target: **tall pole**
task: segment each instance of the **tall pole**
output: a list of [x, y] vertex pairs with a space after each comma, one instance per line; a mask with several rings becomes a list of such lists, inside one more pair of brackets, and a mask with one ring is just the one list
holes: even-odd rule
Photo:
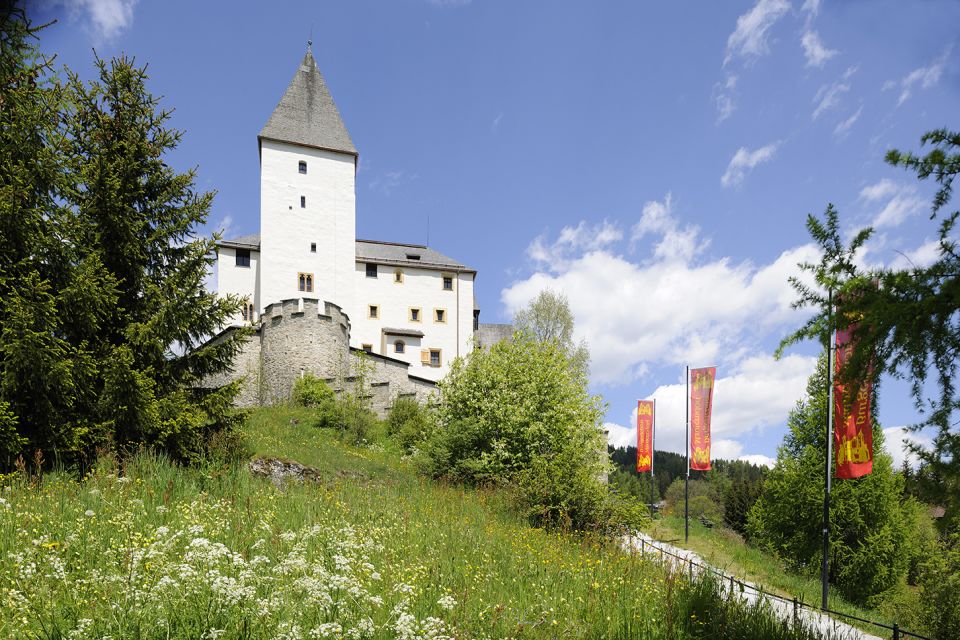
[[685, 375], [686, 381], [686, 394], [685, 398], [686, 416], [686, 425], [685, 430], [686, 434], [686, 467], [685, 490], [685, 543], [688, 543], [689, 537], [689, 481], [690, 477], [689, 444], [690, 429], [689, 418], [690, 393], [689, 392], [689, 366], [686, 366], [686, 371]]
[[822, 609], [828, 609], [829, 573], [829, 561], [830, 543], [829, 539], [830, 523], [830, 516], [829, 512], [830, 504], [831, 480], [832, 447], [833, 435], [832, 431], [834, 404], [833, 400], [834, 386], [834, 337], [832, 299], [832, 288], [828, 294], [828, 327], [829, 331], [827, 348], [828, 360], [828, 367], [827, 422], [825, 432], [826, 439], [825, 488], [823, 512], [823, 545], [821, 575], [822, 587]]

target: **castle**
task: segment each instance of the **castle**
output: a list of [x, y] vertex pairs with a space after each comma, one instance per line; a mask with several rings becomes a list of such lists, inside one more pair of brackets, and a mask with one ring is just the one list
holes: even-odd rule
[[297, 377], [310, 373], [332, 382], [351, 378], [342, 374], [351, 361], [350, 352], [365, 351], [374, 365], [370, 383], [374, 406], [381, 414], [398, 394], [424, 398], [449, 369], [454, 358], [468, 354], [478, 342], [493, 342], [505, 332], [504, 325], [481, 325], [473, 291], [477, 271], [424, 245], [356, 239], [355, 178], [359, 156], [309, 48], [284, 94], [258, 136], [260, 159], [260, 233], [218, 242], [216, 260], [217, 289], [220, 294], [237, 294], [247, 301], [225, 332], [250, 324], [255, 332], [234, 364], [233, 372], [210, 381], [218, 385], [241, 376], [245, 380], [238, 404], [249, 406], [286, 400]]

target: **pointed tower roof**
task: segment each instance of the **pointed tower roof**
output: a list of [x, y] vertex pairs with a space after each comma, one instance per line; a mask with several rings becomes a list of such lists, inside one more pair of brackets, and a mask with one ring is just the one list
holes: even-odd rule
[[267, 139], [358, 155], [309, 47], [306, 54], [282, 98], [258, 136], [258, 140]]

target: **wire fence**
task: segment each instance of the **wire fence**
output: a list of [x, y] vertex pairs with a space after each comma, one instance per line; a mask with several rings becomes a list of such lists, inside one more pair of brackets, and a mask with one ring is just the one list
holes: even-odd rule
[[[935, 640], [935, 639], [902, 629], [895, 623], [891, 625], [867, 619], [851, 614], [823, 608], [804, 602], [796, 597], [789, 599], [764, 590], [762, 586], [756, 586], [741, 580], [732, 575], [721, 572], [709, 565], [695, 562], [692, 557], [687, 558], [667, 550], [656, 543], [666, 544], [666, 541], [653, 541], [640, 536], [640, 556], [647, 556], [646, 546], [659, 553], [660, 562], [666, 562], [666, 555], [674, 558], [679, 566], [687, 565], [689, 577], [692, 581], [696, 568], [701, 574], [705, 572], [720, 579], [722, 585], [730, 584], [728, 593], [733, 597], [738, 587], [740, 595], [752, 590], [756, 594], [759, 601], [772, 600], [792, 608], [793, 624], [799, 624], [801, 611], [807, 610], [858, 621], [891, 632], [892, 640], [901, 640], [911, 638], [919, 640]], [[636, 548], [631, 539], [631, 549]]]

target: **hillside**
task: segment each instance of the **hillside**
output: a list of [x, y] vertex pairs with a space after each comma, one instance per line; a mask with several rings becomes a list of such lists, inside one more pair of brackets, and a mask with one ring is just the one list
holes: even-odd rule
[[0, 637], [9, 638], [497, 638], [608, 638], [801, 637], [765, 615], [719, 598], [710, 582], [691, 585], [603, 540], [533, 529], [513, 515], [503, 495], [434, 484], [421, 478], [385, 444], [360, 449], [343, 446], [328, 433], [309, 426], [305, 410], [265, 409], [254, 413], [245, 429], [256, 454], [294, 460], [315, 468], [318, 480], [276, 488], [269, 480], [252, 476], [245, 465], [211, 464], [199, 469], [182, 468], [143, 453], [123, 466], [105, 459], [81, 481], [59, 473], [28, 481], [22, 473], [5, 477], [0, 522]]

